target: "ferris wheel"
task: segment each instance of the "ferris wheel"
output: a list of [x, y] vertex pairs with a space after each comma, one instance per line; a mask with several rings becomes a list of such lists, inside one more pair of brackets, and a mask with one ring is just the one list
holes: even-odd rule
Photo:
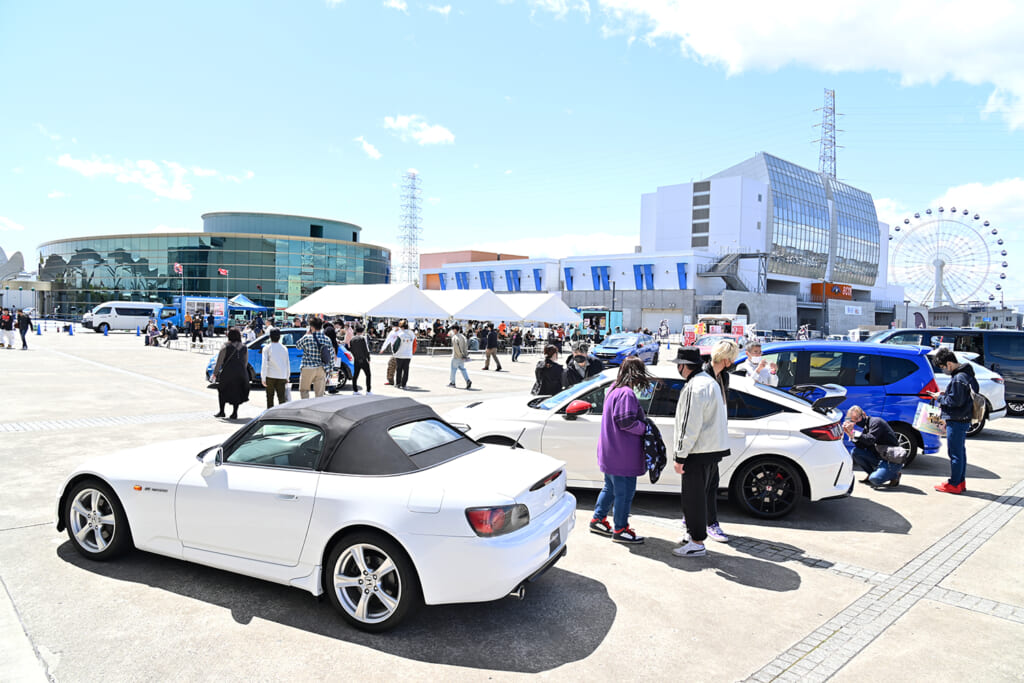
[[1008, 270], [1007, 251], [998, 230], [976, 213], [972, 216], [967, 209], [946, 208], [939, 206], [935, 212], [930, 208], [896, 225], [890, 235], [889, 281], [904, 287], [906, 298], [916, 304], [924, 306], [958, 305], [981, 300], [995, 301], [1001, 294]]

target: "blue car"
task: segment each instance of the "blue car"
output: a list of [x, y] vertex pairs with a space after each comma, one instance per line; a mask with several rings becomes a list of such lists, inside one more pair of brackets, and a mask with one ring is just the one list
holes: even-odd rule
[[780, 389], [792, 389], [801, 385], [835, 384], [846, 388], [846, 398], [839, 408], [844, 412], [853, 405], [859, 405], [868, 415], [885, 419], [898, 435], [901, 445], [910, 451], [908, 463], [920, 452], [934, 454], [939, 452], [941, 443], [939, 436], [921, 432], [913, 427], [914, 416], [921, 401], [931, 401], [929, 392], [940, 391], [927, 356], [929, 349], [918, 346], [898, 346], [889, 344], [825, 341], [772, 342], [763, 346], [763, 358], [775, 372]]
[[[281, 330], [281, 343], [288, 349], [291, 376], [290, 380], [293, 384], [299, 382], [300, 368], [303, 352], [296, 347], [296, 342], [308, 331], [303, 328], [287, 328]], [[262, 366], [262, 351], [264, 344], [269, 342], [269, 332], [248, 343], [248, 370], [251, 382], [259, 385]], [[352, 377], [354, 368], [352, 355], [343, 345], [339, 345], [338, 389], [342, 388]], [[216, 355], [209, 360], [205, 375], [209, 381], [216, 362]]]
[[638, 333], [616, 333], [608, 336], [592, 350], [592, 354], [607, 365], [620, 365], [626, 358], [634, 356], [641, 358], [645, 364], [657, 365], [659, 358], [660, 343], [649, 335]]

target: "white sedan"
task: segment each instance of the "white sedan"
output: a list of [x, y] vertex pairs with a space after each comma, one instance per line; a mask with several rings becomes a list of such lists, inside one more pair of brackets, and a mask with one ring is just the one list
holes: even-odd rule
[[364, 631], [382, 631], [394, 626], [420, 603], [433, 604], [489, 601], [511, 595], [523, 598], [526, 586], [565, 554], [567, 538], [574, 524], [575, 498], [566, 491], [565, 464], [543, 454], [476, 443], [438, 417], [433, 410], [408, 398], [328, 397], [289, 403], [269, 410], [217, 446], [197, 440], [170, 442], [96, 458], [76, 469], [59, 490], [56, 528], [66, 531], [74, 548], [87, 558], [106, 561], [133, 547], [327, 595], [346, 620]]
[[[790, 513], [804, 497], [813, 501], [847, 496], [853, 488], [852, 459], [842, 442], [841, 413], [833, 407], [845, 400], [845, 389], [832, 385], [812, 388], [817, 400], [806, 399], [732, 375], [728, 400], [730, 455], [719, 463], [721, 484], [744, 511], [760, 518], [776, 518]], [[550, 454], [566, 462], [570, 487], [600, 488], [604, 481], [595, 458], [604, 398], [618, 371], [609, 370], [550, 397], [521, 397], [473, 403], [444, 415], [449, 422], [462, 425], [480, 442], [521, 446]], [[661, 381], [640, 403], [658, 428], [671, 455], [676, 404], [683, 383], [674, 366], [648, 368]], [[638, 481], [638, 489], [679, 494], [681, 479], [669, 464], [657, 484], [650, 484], [645, 476]]]

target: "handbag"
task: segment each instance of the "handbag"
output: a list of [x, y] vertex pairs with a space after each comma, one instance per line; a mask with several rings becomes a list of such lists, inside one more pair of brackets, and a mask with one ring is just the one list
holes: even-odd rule
[[924, 402], [920, 402], [917, 407], [913, 423], [913, 427], [921, 432], [942, 436], [946, 433], [940, 426], [941, 420], [941, 412], [939, 408], [933, 405]]
[[898, 465], [905, 465], [909, 455], [909, 451], [905, 448], [898, 446], [890, 446], [876, 445], [876, 453], [881, 459], [887, 462]]
[[667, 464], [667, 450], [662, 437], [660, 431], [650, 418], [645, 418], [645, 431], [643, 439], [643, 448], [645, 460], [645, 466], [647, 470], [652, 484], [657, 483], [663, 470]]

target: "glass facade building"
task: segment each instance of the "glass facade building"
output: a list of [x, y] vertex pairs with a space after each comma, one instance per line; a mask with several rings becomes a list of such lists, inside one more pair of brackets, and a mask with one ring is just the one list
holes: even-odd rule
[[870, 286], [875, 283], [879, 270], [880, 248], [880, 236], [876, 209], [870, 194], [829, 177], [828, 181], [836, 223], [836, 244], [831, 275], [832, 281]]
[[[387, 248], [359, 242], [360, 227], [351, 224], [306, 217], [265, 214], [209, 214], [204, 217], [204, 233], [160, 233], [96, 236], [52, 241], [40, 245], [39, 279], [53, 282], [54, 313], [65, 314], [82, 313], [108, 300], [127, 300], [171, 303], [174, 296], [186, 295], [231, 297], [240, 293], [271, 310], [284, 308], [326, 285], [388, 283], [391, 257]], [[230, 215], [232, 232], [220, 231], [226, 221], [209, 219]]]

